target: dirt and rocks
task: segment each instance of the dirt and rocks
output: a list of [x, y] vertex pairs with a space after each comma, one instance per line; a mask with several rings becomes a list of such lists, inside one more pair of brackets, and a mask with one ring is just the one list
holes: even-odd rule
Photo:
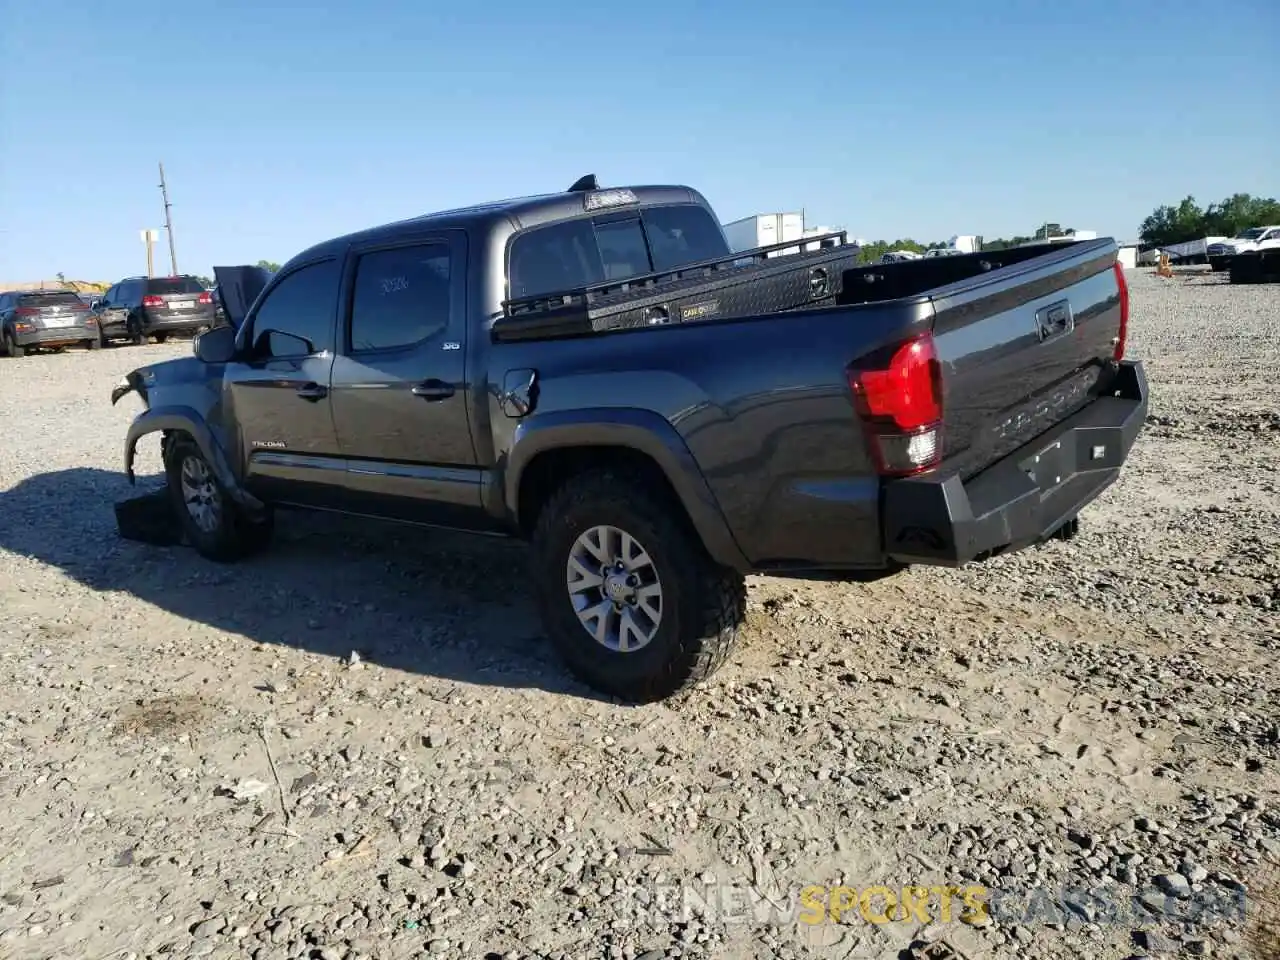
[[[1280, 287], [1234, 287], [1204, 273], [1165, 280], [1135, 270], [1131, 355], [1146, 358], [1154, 395], [1150, 421], [1121, 480], [1084, 514], [1080, 537], [962, 571], [914, 570], [870, 585], [752, 579], [747, 643], [715, 679], [681, 704], [632, 708], [601, 701], [568, 679], [537, 632], [517, 547], [315, 516], [284, 518], [273, 551], [245, 565], [216, 567], [183, 548], [150, 548], [116, 538], [111, 503], [131, 490], [120, 475], [122, 440], [137, 399], [112, 408], [106, 398], [117, 377], [140, 363], [187, 352], [185, 343], [0, 361], [0, 958], [157, 958], [686, 958], [930, 956], [1072, 958], [1280, 956], [1280, 355]], [[155, 481], [159, 454], [149, 443], [141, 467]]]

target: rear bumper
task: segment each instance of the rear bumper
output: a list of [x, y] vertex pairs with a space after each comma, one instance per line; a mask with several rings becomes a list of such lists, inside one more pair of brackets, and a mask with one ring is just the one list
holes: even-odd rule
[[165, 332], [182, 332], [187, 331], [194, 332], [202, 327], [212, 325], [214, 321], [214, 316], [212, 312], [208, 314], [195, 314], [178, 317], [157, 319], [147, 318], [144, 322], [144, 332], [148, 333]]
[[1115, 480], [1144, 424], [1148, 408], [1148, 386], [1141, 362], [1121, 363], [1112, 396], [1100, 397], [1076, 414], [972, 478], [910, 477], [885, 484], [882, 507], [885, 555], [895, 562], [914, 564], [956, 566], [1042, 542], [1081, 511]]
[[74, 326], [47, 328], [36, 328], [29, 326], [25, 329], [15, 326], [13, 330], [14, 339], [17, 345], [22, 347], [73, 343], [98, 339], [98, 331], [96, 325], [78, 324]]

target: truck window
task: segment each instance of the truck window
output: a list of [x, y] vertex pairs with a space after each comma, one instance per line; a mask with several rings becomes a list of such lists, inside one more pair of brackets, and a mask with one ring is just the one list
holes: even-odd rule
[[256, 355], [267, 357], [277, 357], [306, 355], [301, 342], [309, 342], [311, 355], [333, 349], [333, 319], [339, 284], [339, 271], [336, 261], [327, 260], [305, 266], [287, 275], [267, 293], [252, 320]]
[[702, 206], [689, 204], [685, 205], [649, 208], [642, 215], [655, 270], [670, 270], [689, 263], [726, 256], [730, 251], [718, 223]]
[[601, 282], [604, 276], [593, 228], [589, 219], [562, 222], [531, 230], [516, 237], [511, 246], [509, 275], [512, 298], [529, 297]]
[[357, 264], [350, 324], [351, 349], [356, 352], [410, 346], [440, 335], [448, 328], [451, 314], [450, 282], [451, 276], [450, 249], [439, 243], [376, 251], [363, 255]]
[[595, 228], [596, 239], [606, 280], [621, 280], [653, 272], [639, 217], [623, 220], [597, 224]]

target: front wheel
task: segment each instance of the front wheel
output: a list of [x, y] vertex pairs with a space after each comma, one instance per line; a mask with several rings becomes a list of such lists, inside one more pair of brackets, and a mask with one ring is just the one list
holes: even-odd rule
[[543, 625], [569, 669], [592, 688], [632, 703], [654, 702], [674, 696], [715, 673], [735, 648], [745, 611], [745, 585], [742, 575], [713, 562], [675, 504], [619, 470], [589, 470], [566, 483], [542, 509], [532, 539], [532, 569]]
[[168, 443], [165, 455], [166, 478], [173, 508], [177, 513], [186, 538], [203, 557], [220, 562], [230, 562], [242, 558], [267, 547], [273, 530], [273, 519], [270, 513], [260, 519], [249, 517], [228, 495], [197, 444], [187, 436], [181, 436]]

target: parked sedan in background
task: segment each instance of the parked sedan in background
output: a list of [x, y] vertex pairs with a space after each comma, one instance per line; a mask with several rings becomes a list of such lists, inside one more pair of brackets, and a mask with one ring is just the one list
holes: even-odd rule
[[93, 350], [100, 346], [99, 330], [87, 303], [71, 290], [30, 290], [0, 293], [0, 348], [7, 357], [23, 357], [30, 349], [60, 349], [77, 343]]

